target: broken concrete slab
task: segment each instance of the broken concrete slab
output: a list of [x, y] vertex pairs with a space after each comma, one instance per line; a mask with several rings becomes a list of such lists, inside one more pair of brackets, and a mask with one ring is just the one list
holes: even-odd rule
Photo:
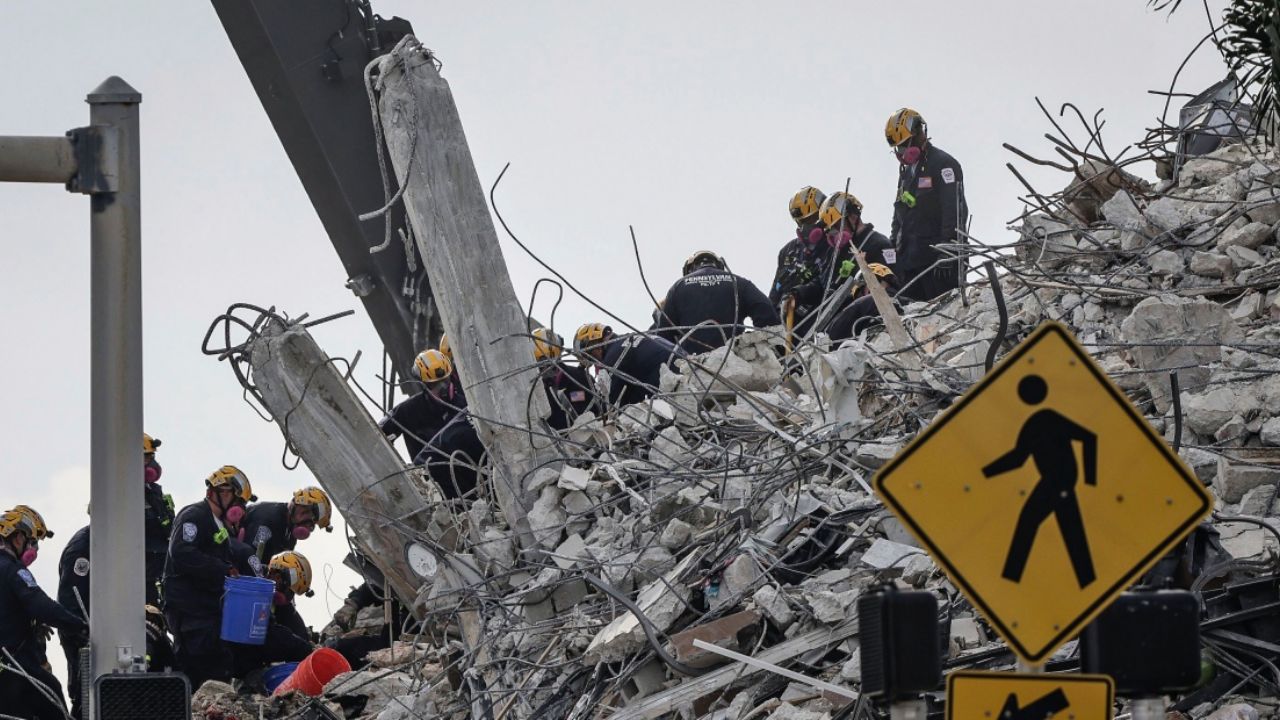
[[[1164, 296], [1148, 298], [1138, 303], [1121, 324], [1121, 339], [1135, 346], [1129, 351], [1138, 368], [1148, 371], [1178, 369], [1182, 388], [1202, 387], [1209, 379], [1208, 364], [1221, 359], [1221, 344], [1243, 341], [1243, 332], [1224, 307], [1210, 300]], [[1153, 397], [1158, 413], [1167, 412], [1170, 401], [1168, 379], [1164, 373], [1148, 373], [1142, 380]]]
[[724, 656], [694, 646], [693, 641], [695, 639], [741, 653], [743, 646], [739, 643], [739, 639], [747, 629], [757, 626], [762, 618], [756, 611], [740, 611], [710, 622], [688, 628], [671, 636], [671, 641], [677, 660], [692, 667], [701, 668], [711, 667], [729, 662]]
[[[695, 554], [691, 554], [664, 576], [646, 585], [637, 598], [636, 604], [658, 632], [667, 632], [683, 611], [690, 597], [690, 589], [681, 580], [681, 576], [699, 557]], [[624, 611], [594, 636], [584, 655], [588, 662], [619, 662], [642, 645], [645, 641], [644, 631], [639, 620], [629, 611]]]

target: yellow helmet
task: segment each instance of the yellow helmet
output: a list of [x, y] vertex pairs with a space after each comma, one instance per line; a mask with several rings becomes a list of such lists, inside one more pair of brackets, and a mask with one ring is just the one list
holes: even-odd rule
[[421, 381], [425, 383], [434, 383], [449, 378], [452, 372], [452, 364], [446, 354], [440, 350], [429, 349], [424, 351], [417, 356], [414, 363], [416, 373]]
[[691, 255], [685, 262], [682, 268], [682, 274], [687, 275], [694, 270], [704, 265], [711, 265], [723, 271], [726, 266], [724, 259], [713, 252], [708, 250], [700, 250]]
[[563, 339], [557, 334], [547, 328], [540, 327], [532, 331], [534, 346], [534, 361], [552, 360], [557, 358], [563, 353]]
[[862, 203], [853, 195], [842, 191], [833, 194], [824, 201], [818, 213], [819, 219], [827, 229], [835, 228], [845, 220], [850, 227], [860, 218], [863, 207]]
[[453, 354], [447, 333], [442, 333], [438, 346], [438, 350], [447, 358], [451, 361], [453, 360]]
[[288, 584], [295, 594], [309, 594], [312, 577], [312, 571], [309, 561], [300, 553], [293, 551], [284, 551], [273, 556], [270, 560], [268, 566], [268, 572], [273, 571], [279, 572], [285, 577]]
[[316, 519], [316, 525], [327, 530], [331, 530], [332, 503], [323, 489], [313, 486], [309, 486], [294, 492], [290, 503], [291, 507], [298, 506], [309, 506], [314, 507]]
[[580, 326], [575, 334], [574, 345], [574, 354], [580, 354], [599, 344], [604, 338], [606, 334], [612, 332], [611, 328], [601, 323], [589, 323]]
[[0, 537], [8, 538], [13, 532], [18, 531], [24, 532], [30, 540], [40, 541], [46, 538], [52, 538], [53, 534], [48, 528], [43, 518], [38, 512], [26, 505], [19, 505], [0, 516]]
[[154, 454], [157, 448], [161, 446], [162, 442], [145, 433], [143, 435], [143, 450], [144, 454]]
[[894, 275], [893, 270], [884, 264], [878, 263], [869, 263], [868, 268], [872, 273], [878, 277], [883, 278]]
[[826, 197], [821, 191], [812, 186], [806, 186], [795, 193], [789, 203], [789, 212], [794, 221], [799, 225], [807, 221], [812, 221], [817, 215], [822, 204]]
[[247, 503], [258, 500], [252, 492], [251, 485], [246, 475], [236, 467], [231, 465], [225, 465], [212, 473], [206, 480], [206, 486], [211, 489], [226, 486], [233, 487], [237, 497]]
[[927, 126], [920, 113], [910, 108], [903, 107], [891, 114], [886, 124], [885, 130], [886, 140], [890, 146], [896, 147], [909, 140], [918, 133], [926, 131]]

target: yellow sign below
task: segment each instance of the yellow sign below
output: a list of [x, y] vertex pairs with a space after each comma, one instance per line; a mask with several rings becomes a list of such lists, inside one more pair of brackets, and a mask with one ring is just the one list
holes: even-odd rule
[[1110, 677], [1102, 675], [1065, 674], [1022, 674], [987, 672], [959, 671], [949, 675], [947, 681], [946, 720], [1110, 720], [1113, 714], [1114, 684]]
[[1036, 665], [1073, 636], [1192, 529], [1213, 505], [1202, 485], [1062, 324], [1044, 323], [875, 475], [874, 488], [1020, 657]]

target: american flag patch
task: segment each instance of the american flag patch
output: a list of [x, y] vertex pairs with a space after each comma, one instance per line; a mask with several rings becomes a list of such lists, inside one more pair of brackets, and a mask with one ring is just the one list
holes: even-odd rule
[[932, 178], [929, 176], [925, 176], [918, 179], [918, 188], [923, 189], [932, 189]]

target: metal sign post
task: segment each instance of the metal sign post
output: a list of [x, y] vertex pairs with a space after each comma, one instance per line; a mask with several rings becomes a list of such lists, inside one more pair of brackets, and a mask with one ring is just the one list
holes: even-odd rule
[[73, 130], [60, 137], [0, 137], [0, 181], [65, 183], [68, 190], [91, 196], [91, 345], [88, 353], [91, 369], [91, 555], [96, 566], [90, 584], [92, 672], [80, 681], [91, 686], [98, 675], [143, 669], [145, 654], [143, 540], [144, 527], [141, 438], [142, 432], [142, 325], [141, 316], [139, 92], [114, 75], [88, 94], [91, 126]]

